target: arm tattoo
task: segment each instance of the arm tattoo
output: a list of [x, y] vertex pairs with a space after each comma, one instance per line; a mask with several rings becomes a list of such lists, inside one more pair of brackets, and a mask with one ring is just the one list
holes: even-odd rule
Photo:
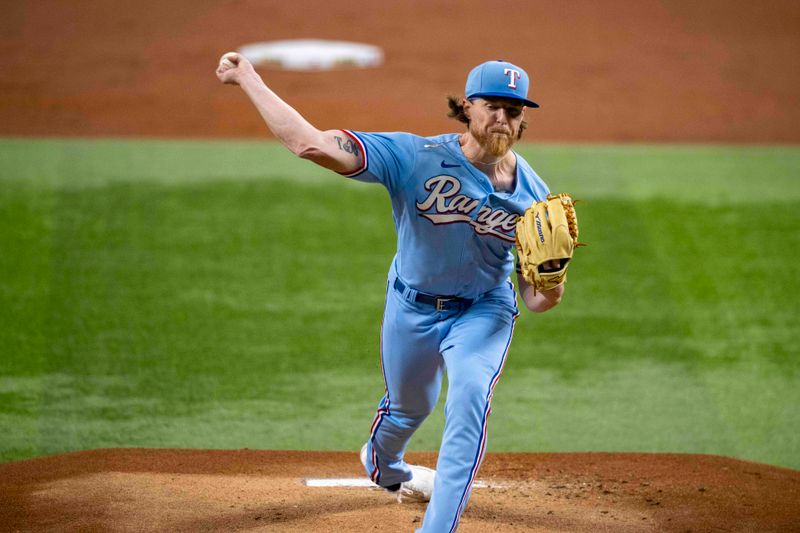
[[344, 139], [339, 136], [334, 136], [337, 142], [340, 150], [342, 150], [348, 153], [352, 154], [356, 157], [360, 156], [359, 155], [359, 148], [357, 144], [353, 140], [349, 139]]

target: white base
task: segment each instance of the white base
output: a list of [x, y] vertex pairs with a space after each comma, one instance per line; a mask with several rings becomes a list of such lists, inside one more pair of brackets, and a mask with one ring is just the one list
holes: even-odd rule
[[[366, 478], [326, 478], [322, 479], [304, 479], [304, 485], [311, 487], [320, 487], [324, 488], [335, 487], [373, 487], [376, 485]], [[481, 481], [475, 481], [472, 488], [487, 488], [490, 486], [486, 483]]]
[[307, 71], [330, 70], [338, 68], [366, 68], [379, 66], [383, 61], [383, 50], [377, 46], [353, 42], [312, 39], [289, 40], [253, 43], [241, 46], [237, 51], [249, 60], [252, 64], [297, 71]]

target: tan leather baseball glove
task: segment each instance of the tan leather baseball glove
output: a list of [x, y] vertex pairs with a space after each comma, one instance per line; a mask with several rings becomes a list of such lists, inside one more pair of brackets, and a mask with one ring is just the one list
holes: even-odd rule
[[566, 192], [556, 195], [549, 195], [545, 201], [535, 202], [518, 220], [516, 226], [516, 237], [518, 258], [520, 271], [525, 280], [538, 291], [544, 291], [557, 287], [566, 281], [567, 267], [575, 249], [578, 245], [578, 223], [572, 198]]

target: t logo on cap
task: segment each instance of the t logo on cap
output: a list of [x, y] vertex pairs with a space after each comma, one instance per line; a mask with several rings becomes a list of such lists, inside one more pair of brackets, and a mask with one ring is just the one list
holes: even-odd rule
[[528, 99], [529, 79], [528, 75], [522, 68], [505, 61], [497, 60], [483, 63], [472, 69], [468, 76], [464, 95], [468, 99], [487, 97], [505, 98], [520, 101], [527, 107], [538, 108], [538, 104]]
[[521, 76], [520, 72], [516, 70], [509, 68], [504, 69], [504, 74], [510, 77], [510, 80], [508, 84], [508, 88], [516, 89], [517, 87], [516, 82]]

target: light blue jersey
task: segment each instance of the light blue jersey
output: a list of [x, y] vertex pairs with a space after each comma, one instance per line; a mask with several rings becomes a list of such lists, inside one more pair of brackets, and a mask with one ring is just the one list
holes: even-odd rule
[[381, 338], [381, 363], [386, 391], [381, 399], [363, 453], [366, 473], [374, 483], [391, 489], [414, 478], [413, 470], [404, 460], [405, 449], [412, 435], [437, 404], [445, 369], [449, 383], [444, 430], [431, 498], [419, 533], [455, 532], [485, 452], [491, 399], [505, 362], [518, 313], [514, 289], [508, 277], [512, 271], [516, 221], [534, 201], [546, 199], [548, 188], [520, 155], [516, 155], [516, 181], [512, 192], [495, 192], [489, 177], [471, 164], [462, 152], [457, 133], [425, 138], [407, 133], [347, 133], [363, 151], [363, 167], [348, 175], [357, 180], [382, 183], [390, 193], [398, 241], [397, 252], [389, 272]]
[[456, 296], [473, 299], [505, 282], [513, 269], [512, 248], [515, 242], [515, 227], [517, 219], [534, 201], [544, 199], [549, 191], [545, 184], [521, 156], [516, 155], [517, 165], [515, 188], [510, 192], [496, 192], [487, 176], [470, 163], [461, 150], [458, 134], [447, 134], [434, 137], [422, 137], [407, 133], [374, 133], [346, 132], [360, 145], [364, 155], [364, 166], [348, 176], [361, 181], [382, 183], [391, 195], [398, 245], [392, 269], [407, 285], [431, 294]]

